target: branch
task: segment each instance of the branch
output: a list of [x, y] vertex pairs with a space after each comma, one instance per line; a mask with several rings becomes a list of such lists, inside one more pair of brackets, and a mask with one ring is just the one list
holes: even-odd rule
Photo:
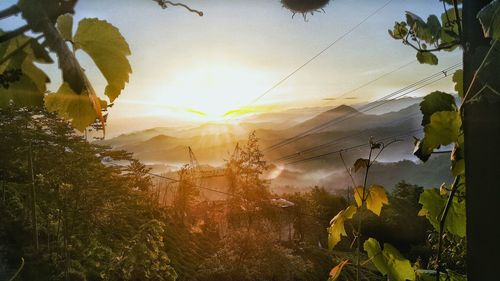
[[462, 43], [464, 42], [463, 39], [462, 26], [462, 22], [459, 14], [458, 7], [458, 2], [457, 0], [453, 0], [454, 9], [457, 25], [458, 28], [459, 38]]
[[164, 0], [152, 0], [158, 3], [161, 7], [163, 9], [169, 8], [168, 7], [168, 5], [176, 6], [180, 6], [183, 7], [190, 12], [198, 14], [199, 16], [203, 16], [203, 12], [198, 10], [193, 9], [186, 5], [182, 3], [175, 3], [170, 1]]
[[5, 19], [3, 18], [9, 17], [16, 14], [20, 12], [20, 10], [17, 5], [13, 5], [5, 9], [0, 11], [0, 19]]
[[437, 47], [433, 49], [423, 49], [416, 46], [410, 42], [406, 39], [403, 39], [403, 43], [411, 47], [417, 51], [425, 53], [426, 52], [433, 52], [448, 49], [452, 48], [458, 45], [461, 45], [459, 41], [455, 41], [451, 42], [448, 44], [443, 46]]
[[437, 256], [436, 281], [439, 281], [441, 266], [440, 266], [443, 243], [443, 237], [445, 226], [446, 219], [447, 215], [452, 203], [455, 194], [458, 189], [459, 183], [459, 176], [457, 176], [454, 181], [452, 187], [451, 191], [441, 217], [439, 224], [439, 234], [438, 251]]
[[0, 43], [2, 43], [14, 38], [24, 33], [30, 29], [29, 25], [24, 25], [12, 31], [5, 33], [0, 36]]

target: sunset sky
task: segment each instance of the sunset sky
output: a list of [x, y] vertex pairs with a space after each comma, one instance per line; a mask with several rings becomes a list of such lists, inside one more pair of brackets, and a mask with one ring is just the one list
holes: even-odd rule
[[[299, 14], [292, 18], [292, 14], [281, 6], [280, 0], [223, 0], [181, 1], [205, 13], [200, 17], [179, 7], [173, 7], [163, 10], [151, 0], [130, 0], [112, 1], [80, 0], [76, 8], [76, 18], [95, 17], [107, 20], [119, 28], [131, 47], [132, 53], [130, 59], [133, 70], [129, 84], [110, 111], [108, 132], [112, 135], [122, 132], [158, 126], [175, 126], [190, 121], [202, 122], [223, 120], [224, 113], [248, 106], [253, 100], [331, 43], [387, 1], [383, 0], [332, 0], [323, 13], [308, 16], [307, 23]], [[389, 37], [387, 30], [404, 17], [404, 11], [409, 10], [426, 18], [429, 13], [442, 14], [442, 5], [437, 0], [393, 0], [388, 6], [263, 98], [251, 104], [252, 110], [265, 111], [308, 106], [322, 106], [366, 102], [385, 95], [452, 65], [460, 60], [460, 52], [439, 54], [440, 66], [424, 66], [416, 63], [349, 95], [356, 99], [327, 101], [323, 99], [339, 96], [381, 75], [405, 64], [415, 58], [415, 52]], [[102, 92], [106, 82], [87, 57], [79, 52], [83, 67], [98, 91]], [[422, 95], [437, 89], [451, 91], [452, 86], [449, 78], [411, 95]], [[45, 68], [52, 78], [51, 90], [60, 85], [60, 73], [53, 67]], [[21, 23], [19, 19], [4, 23], [3, 29], [12, 29]], [[1, 1], [0, 8], [10, 5], [16, 1]]]

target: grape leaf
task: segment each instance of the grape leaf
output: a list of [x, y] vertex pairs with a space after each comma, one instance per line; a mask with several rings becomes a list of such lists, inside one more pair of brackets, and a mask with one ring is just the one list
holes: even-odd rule
[[369, 160], [367, 159], [360, 158], [356, 160], [354, 164], [354, 168], [355, 172], [362, 168], [366, 168], [369, 164]]
[[344, 266], [348, 264], [349, 261], [347, 260], [341, 261], [338, 265], [333, 268], [332, 269], [329, 274], [330, 278], [329, 277], [328, 281], [333, 281], [337, 280], [340, 275], [341, 272]]
[[454, 97], [450, 94], [439, 91], [435, 91], [425, 96], [420, 104], [420, 109], [423, 115], [422, 126], [424, 126], [430, 123], [431, 116], [435, 113], [441, 111], [457, 111], [457, 106], [456, 106]]
[[328, 229], [328, 246], [331, 251], [340, 241], [342, 236], [348, 236], [345, 230], [344, 223], [347, 219], [351, 219], [357, 211], [357, 207], [351, 205], [345, 209], [339, 212], [330, 222], [330, 226]]
[[492, 38], [496, 40], [500, 39], [500, 0], [494, 0], [484, 7], [478, 14], [478, 18], [482, 26], [483, 30], [484, 36], [488, 38]]
[[73, 19], [72, 15], [68, 14], [60, 15], [57, 19], [56, 26], [64, 40], [68, 41], [72, 41], [73, 37], [72, 33], [73, 23]]
[[[45, 104], [48, 111], [52, 112], [56, 112], [63, 117], [71, 120], [73, 127], [81, 131], [82, 131], [88, 126], [95, 121], [98, 116], [94, 108], [94, 104], [93, 98], [99, 99], [85, 92], [79, 95], [74, 92], [68, 83], [64, 82], [56, 93], [50, 94], [45, 97]], [[100, 99], [99, 102], [99, 106], [101, 106]]]
[[73, 39], [76, 49], [80, 49], [86, 52], [93, 60], [101, 72], [104, 76], [108, 83], [104, 92], [109, 98], [112, 103], [119, 95], [129, 80], [129, 76], [132, 70], [127, 57], [130, 53], [129, 46], [117, 28], [105, 21], [93, 18], [94, 19], [84, 19], [79, 22], [77, 30]]
[[[380, 216], [381, 210], [383, 206], [389, 204], [387, 196], [385, 192], [384, 187], [377, 185], [373, 185], [365, 191], [366, 205], [367, 209], [371, 211], [376, 215]], [[356, 187], [354, 197], [359, 208], [362, 204], [361, 196], [363, 195], [363, 187], [361, 186]]]
[[415, 273], [412, 267], [410, 262], [402, 256], [398, 250], [391, 245], [387, 243], [384, 244], [384, 249], [382, 250], [378, 241], [372, 238], [370, 238], [364, 242], [364, 249], [368, 254], [368, 256], [377, 269], [384, 275], [387, 275], [388, 280], [394, 281], [398, 281], [415, 280]]
[[436, 65], [438, 64], [438, 60], [437, 56], [430, 52], [425, 52], [419, 51], [416, 56], [418, 61], [422, 64]]
[[459, 136], [462, 122], [458, 111], [441, 111], [435, 113], [431, 115], [430, 123], [426, 125], [424, 129], [425, 135], [423, 142], [423, 151], [429, 155], [433, 150], [441, 145], [447, 145], [457, 141]]
[[52, 62], [51, 58], [41, 45], [35, 39], [21, 35], [6, 42], [0, 43], [0, 58], [2, 62], [0, 65], [0, 74], [6, 71], [19, 69], [21, 73], [19, 81], [9, 83], [8, 88], [0, 86], [0, 107], [4, 107], [11, 102], [20, 106], [39, 106], [43, 104], [43, 96], [46, 90], [46, 83], [50, 82], [49, 77], [39, 68], [35, 64], [35, 62], [42, 63], [48, 63]]
[[[447, 201], [447, 197], [440, 195], [439, 189], [427, 189], [420, 195], [419, 203], [423, 206], [420, 215], [425, 215], [436, 230], [439, 230], [439, 223], [443, 211]], [[459, 201], [455, 196], [448, 212], [445, 223], [445, 230], [460, 237], [465, 237], [466, 232], [465, 215], [465, 201]]]

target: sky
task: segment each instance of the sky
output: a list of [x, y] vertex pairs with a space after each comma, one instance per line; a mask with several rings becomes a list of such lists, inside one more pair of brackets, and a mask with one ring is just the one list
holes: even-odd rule
[[[75, 9], [75, 22], [82, 18], [93, 17], [104, 19], [118, 27], [130, 46], [132, 54], [129, 58], [133, 69], [130, 81], [109, 112], [107, 131], [109, 136], [125, 132], [154, 127], [182, 126], [194, 122], [221, 121], [225, 112], [251, 106], [256, 111], [265, 111], [314, 106], [331, 106], [367, 102], [388, 94], [439, 71], [460, 61], [461, 52], [439, 53], [439, 66], [420, 65], [415, 63], [348, 95], [352, 99], [324, 100], [342, 95], [375, 78], [415, 60], [415, 51], [388, 36], [387, 30], [404, 17], [404, 11], [411, 11], [425, 18], [431, 13], [442, 14], [442, 4], [436, 0], [394, 0], [386, 7], [276, 88], [257, 101], [253, 101], [276, 83], [281, 80], [388, 1], [386, 0], [334, 0], [324, 9], [325, 13], [316, 13], [305, 21], [299, 14], [292, 18], [291, 12], [283, 8], [279, 0], [203, 0], [181, 2], [205, 13], [202, 18], [179, 7], [160, 8], [153, 0], [126, 0], [116, 1], [80, 0]], [[86, 54], [78, 51], [77, 55], [97, 91], [102, 93], [106, 82]], [[411, 94], [415, 96], [425, 95], [433, 90], [453, 91], [451, 79], [446, 79]], [[54, 66], [42, 66], [53, 80], [49, 89], [56, 90], [60, 84], [60, 72]], [[20, 25], [23, 21], [18, 18], [2, 22], [1, 28], [8, 30]], [[0, 8], [6, 7], [16, 1], [1, 1]]]

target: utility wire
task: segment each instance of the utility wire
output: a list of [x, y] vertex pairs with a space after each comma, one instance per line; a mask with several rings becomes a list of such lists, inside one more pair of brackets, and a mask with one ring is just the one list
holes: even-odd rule
[[[363, 147], [369, 145], [369, 143], [362, 143], [364, 144], [360, 144], [337, 150], [318, 155], [286, 163], [286, 165], [291, 165], [310, 161], [321, 158], [327, 156], [347, 151], [357, 148]], [[418, 128], [404, 134], [397, 135], [380, 139], [375, 142], [382, 142], [387, 140], [394, 139], [400, 137], [405, 137], [412, 134], [416, 132], [422, 131], [422, 128]]]
[[[381, 106], [387, 103], [393, 101], [389, 99], [394, 97], [394, 99], [402, 97], [418, 90], [445, 78], [448, 76], [448, 72], [460, 66], [461, 62], [456, 64], [416, 82], [390, 94], [376, 100], [362, 107], [356, 112], [341, 116], [332, 120], [330, 120], [307, 130], [294, 136], [279, 142], [264, 149], [263, 151], [271, 151], [293, 142], [294, 142], [307, 136], [316, 131], [323, 129], [327, 127], [341, 122], [347, 120], [360, 114]], [[418, 86], [422, 84], [427, 83], [422, 86]], [[428, 81], [432, 81], [427, 84]]]
[[338, 96], [335, 96], [334, 99], [338, 99], [348, 95], [357, 91], [371, 84], [380, 80], [381, 79], [409, 66], [415, 62], [415, 60], [412, 60], [400, 66], [395, 69], [385, 73], [372, 80], [369, 81], [361, 85], [342, 94]]
[[[271, 161], [276, 162], [286, 160], [290, 160], [294, 158], [302, 156], [304, 154], [316, 151], [327, 147], [337, 143], [339, 141], [362, 135], [369, 131], [371, 128], [367, 128], [358, 133], [342, 136], [333, 140], [329, 141], [325, 143], [308, 148], [286, 156], [281, 157]], [[420, 115], [420, 112], [416, 112], [409, 115], [404, 118], [399, 118], [395, 120], [379, 125], [379, 127], [386, 127], [396, 123], [402, 122], [413, 119], [414, 116]]]
[[391, 3], [394, 0], [390, 0], [375, 10], [367, 16], [360, 22], [351, 28], [315, 55], [309, 59], [289, 74], [280, 80], [267, 90], [257, 97], [248, 103], [246, 106], [252, 105], [253, 104], [265, 96], [286, 81], [291, 77], [313, 61], [348, 35], [355, 31], [358, 28], [372, 17], [374, 16]]

